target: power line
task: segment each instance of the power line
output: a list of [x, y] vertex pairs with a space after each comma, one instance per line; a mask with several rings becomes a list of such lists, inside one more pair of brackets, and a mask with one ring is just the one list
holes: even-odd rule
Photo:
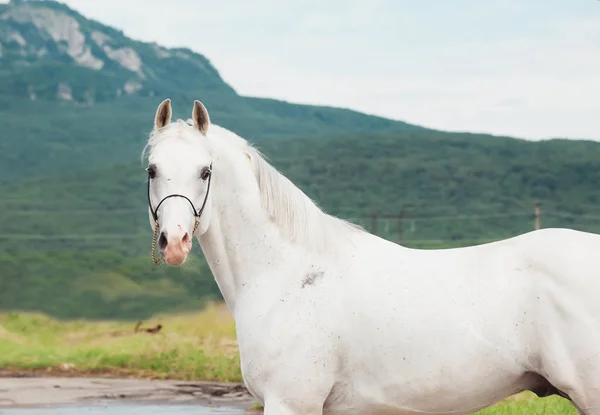
[[[103, 215], [114, 214], [118, 215], [131, 214], [143, 215], [148, 213], [146, 206], [121, 208], [85, 208], [75, 209], [58, 205], [46, 204], [42, 207], [37, 207], [27, 204], [22, 207], [11, 206], [0, 202], [0, 218], [7, 215], [39, 216], [56, 215]], [[503, 210], [499, 205], [477, 206], [477, 212], [453, 215], [447, 213], [448, 210], [456, 211], [458, 207], [449, 205], [436, 205], [431, 214], [414, 215], [410, 212], [425, 212], [429, 211], [418, 206], [407, 207], [403, 208], [406, 219], [417, 220], [423, 219], [432, 220], [469, 220], [481, 218], [526, 216], [530, 214], [526, 207], [508, 212], [490, 213], [479, 213], [483, 211], [493, 211]], [[336, 216], [360, 219], [365, 219], [369, 217], [366, 209], [362, 209], [355, 207], [339, 207], [332, 209], [322, 206], [325, 212]], [[589, 218], [600, 219], [600, 210], [598, 206], [577, 204], [577, 208], [588, 207], [594, 207], [597, 211], [587, 213], [565, 212], [558, 209], [544, 210], [544, 216], [554, 215], [555, 216]], [[398, 214], [383, 211], [378, 213], [378, 217], [383, 220], [385, 216], [396, 217]], [[2, 202], [7, 202], [6, 198]]]
[[21, 234], [0, 234], [0, 239], [9, 240], [13, 239], [14, 240], [73, 240], [84, 239], [101, 240], [130, 239], [153, 237], [150, 231], [148, 234], [83, 234], [43, 235]]
[[553, 216], [567, 218], [588, 219], [600, 219], [600, 215], [586, 215], [588, 214], [583, 215], [571, 213], [559, 212], [546, 212], [545, 211], [544, 216]]
[[[135, 208], [127, 208], [123, 209], [104, 209], [44, 210], [0, 210], [0, 217], [11, 215], [19, 215], [46, 216], [50, 214], [62, 214], [66, 215], [81, 214], [127, 214], [134, 213], [140, 215], [147, 214], [147, 210]], [[438, 215], [434, 214], [430, 215], [415, 216], [410, 214], [410, 211], [405, 211], [405, 218], [412, 220], [466, 220], [481, 219], [499, 217], [517, 217], [522, 216], [527, 217], [532, 214], [528, 212], [512, 212], [481, 214], [477, 213], [473, 214], [451, 215]], [[555, 216], [600, 219], [600, 215], [563, 212], [545, 211], [543, 216]], [[377, 213], [378, 217], [383, 220], [386, 219], [393, 219], [397, 216], [384, 213]], [[357, 216], [349, 215], [348, 218], [359, 220], [365, 220], [370, 218], [370, 216]], [[325, 212], [331, 214], [336, 214], [334, 213]]]
[[1, 209], [0, 214], [29, 215], [39, 215], [39, 216], [51, 214], [65, 214], [69, 215], [74, 214], [125, 214], [129, 213], [142, 214], [147, 213], [147, 210], [136, 208], [120, 208], [118, 209], [72, 209], [50, 210], [31, 210]]
[[[391, 234], [389, 224], [394, 220], [398, 225], [399, 239], [403, 239], [402, 220], [409, 222], [414, 229], [413, 223], [436, 221], [472, 221], [496, 218], [514, 219], [518, 218], [529, 219], [534, 218], [534, 213], [523, 210], [510, 212], [449, 214], [428, 214], [423, 212], [422, 216], [412, 216], [409, 208], [394, 214], [375, 212], [372, 216], [362, 215], [347, 215], [347, 219], [352, 222], [365, 225], [371, 223], [371, 232], [377, 235], [377, 221], [383, 221], [386, 234]], [[4, 233], [0, 235], [0, 240], [45, 241], [65, 241], [70, 240], [101, 241], [147, 239], [150, 235], [150, 228], [147, 233], [90, 233], [76, 234], [72, 233], [58, 234]], [[8, 210], [0, 210], [0, 219], [6, 219], [6, 215], [43, 216], [44, 220], [51, 214], [71, 215], [82, 214], [109, 214], [120, 215], [134, 213], [142, 218], [147, 212], [147, 208], [89, 209], [79, 209], [43, 210], [39, 209], [27, 210], [16, 209]], [[600, 220], [600, 214], [580, 214], [551, 210], [542, 212], [545, 218], [566, 218], [579, 221]], [[457, 240], [431, 240], [413, 241], [414, 242], [440, 242], [475, 241], [471, 239]], [[446, 206], [437, 206], [438, 209], [446, 207], [456, 209], [456, 207]], [[520, 220], [512, 223], [519, 227]], [[340, 211], [349, 209], [343, 207], [336, 210]], [[128, 225], [136, 225], [131, 220]], [[415, 229], [408, 231], [412, 234]], [[81, 224], [76, 222], [77, 227]], [[338, 212], [337, 216], [342, 217]], [[419, 209], [414, 209], [419, 213]]]

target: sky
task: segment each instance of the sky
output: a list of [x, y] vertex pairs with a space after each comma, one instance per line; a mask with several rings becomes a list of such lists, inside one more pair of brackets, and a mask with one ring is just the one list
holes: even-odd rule
[[600, 0], [594, 0], [308, 0], [169, 0], [61, 0], [85, 16], [120, 29], [129, 37], [172, 47], [187, 47], [206, 56], [215, 66], [223, 78], [241, 94], [281, 99], [292, 102], [344, 107], [441, 130], [479, 132], [533, 139], [561, 137], [600, 140]]

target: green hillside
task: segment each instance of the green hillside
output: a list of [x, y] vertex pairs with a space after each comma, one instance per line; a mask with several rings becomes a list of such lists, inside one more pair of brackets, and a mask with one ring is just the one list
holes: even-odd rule
[[[391, 240], [400, 238], [398, 214], [403, 211], [401, 244], [428, 248], [467, 245], [516, 235], [533, 229], [533, 204], [542, 202], [542, 226], [562, 226], [600, 232], [600, 143], [564, 140], [532, 142], [505, 137], [441, 132], [344, 109], [292, 104], [275, 100], [240, 96], [224, 82], [206, 57], [186, 49], [169, 49], [128, 39], [122, 32], [89, 20], [58, 2], [14, 0], [8, 5], [0, 5], [0, 118], [1, 127], [0, 154], [0, 310], [39, 310], [60, 318], [142, 318], [157, 312], [197, 308], [207, 299], [219, 298], [219, 292], [196, 244], [193, 259], [180, 268], [155, 267], [150, 260], [151, 235], [146, 209], [145, 174], [139, 158], [157, 106], [166, 96], [172, 99], [176, 117], [189, 118], [194, 98], [205, 102], [213, 121], [255, 142], [270, 161], [328, 212], [348, 218]], [[53, 29], [59, 21], [71, 30], [59, 33]], [[371, 213], [378, 212], [378, 220], [373, 224]]]
[[[436, 135], [412, 134], [356, 135], [327, 140], [289, 140], [265, 141], [260, 147], [273, 163], [328, 211], [350, 219], [370, 229], [372, 211], [395, 214], [405, 208], [403, 243], [412, 246], [430, 247], [467, 245], [519, 234], [533, 229], [533, 204], [538, 200], [543, 202], [542, 224], [546, 226], [564, 226], [600, 232], [599, 197], [600, 144], [585, 142], [554, 141], [534, 143], [511, 139], [440, 133]], [[4, 235], [0, 235], [0, 285], [0, 303], [4, 309], [20, 308], [40, 310], [61, 317], [145, 317], [153, 312], [199, 306], [205, 298], [218, 298], [218, 290], [196, 244], [194, 260], [179, 268], [155, 267], [150, 260], [151, 235], [145, 203], [145, 172], [139, 162], [75, 174], [34, 178], [4, 188], [0, 217]], [[377, 233], [392, 240], [398, 239], [397, 219], [382, 220], [377, 223]]]
[[[152, 126], [154, 114], [161, 99], [153, 98], [127, 97], [111, 103], [97, 104], [92, 107], [79, 107], [70, 102], [26, 101], [20, 98], [0, 97], [0, 122], [3, 126], [3, 137], [0, 143], [0, 183], [8, 183], [34, 176], [101, 168], [117, 163], [131, 163], [137, 161], [145, 139]], [[230, 111], [221, 110], [223, 97], [214, 97], [209, 94], [201, 94], [201, 98], [210, 110], [213, 121], [254, 140], [340, 136], [353, 130], [367, 132], [370, 124], [375, 131], [402, 131], [404, 124], [392, 128], [393, 122], [342, 110], [280, 103], [290, 111], [287, 115], [258, 111], [263, 107], [269, 108], [275, 101], [246, 98], [236, 98]], [[174, 109], [185, 118], [191, 116], [192, 96], [169, 95], [174, 101]]]

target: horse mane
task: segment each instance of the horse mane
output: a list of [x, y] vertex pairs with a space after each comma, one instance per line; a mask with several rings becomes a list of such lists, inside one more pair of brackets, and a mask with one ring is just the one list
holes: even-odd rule
[[210, 128], [218, 135], [217, 140], [225, 140], [242, 151], [250, 158], [252, 170], [257, 181], [259, 190], [261, 203], [271, 221], [276, 224], [284, 236], [290, 240], [304, 245], [308, 248], [317, 252], [333, 251], [345, 237], [349, 236], [355, 231], [364, 232], [363, 228], [353, 223], [325, 213], [318, 205], [290, 180], [269, 163], [261, 152], [245, 139], [226, 129], [213, 124]]
[[330, 251], [340, 244], [341, 238], [351, 235], [347, 231], [364, 231], [361, 227], [348, 221], [327, 214], [311, 199], [300, 189], [265, 160], [261, 153], [255, 148], [249, 145], [246, 151], [250, 156], [253, 171], [258, 183], [262, 206], [271, 220], [276, 223], [284, 235], [291, 240], [305, 245], [319, 252]]
[[[330, 252], [340, 245], [343, 239], [350, 236], [353, 232], [366, 232], [362, 227], [346, 220], [327, 214], [310, 198], [299, 188], [267, 161], [260, 151], [246, 140], [233, 132], [215, 124], [210, 124], [208, 136], [215, 135], [214, 139], [210, 139], [213, 150], [215, 144], [224, 142], [246, 154], [250, 159], [251, 167], [258, 184], [261, 204], [269, 219], [276, 224], [286, 238], [302, 245], [313, 251], [320, 252]], [[154, 145], [161, 135], [152, 132], [146, 147]], [[176, 124], [181, 127], [191, 125], [189, 121], [177, 120]]]

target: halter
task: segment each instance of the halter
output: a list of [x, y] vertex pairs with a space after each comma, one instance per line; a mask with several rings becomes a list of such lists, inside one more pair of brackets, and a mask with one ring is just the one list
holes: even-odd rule
[[179, 194], [172, 194], [165, 197], [161, 200], [155, 209], [152, 208], [150, 196], [150, 180], [148, 180], [147, 193], [148, 203], [154, 222], [152, 249], [152, 259], [155, 265], [161, 261], [155, 257], [155, 250], [159, 225], [158, 220], [158, 209], [164, 201], [172, 197], [181, 197], [187, 200], [191, 205], [195, 218], [193, 233], [194, 234], [199, 224], [200, 217], [205, 207], [210, 189], [210, 187], [212, 176], [212, 162], [209, 168], [208, 186], [203, 203], [199, 211], [196, 210], [192, 201], [186, 196]]

